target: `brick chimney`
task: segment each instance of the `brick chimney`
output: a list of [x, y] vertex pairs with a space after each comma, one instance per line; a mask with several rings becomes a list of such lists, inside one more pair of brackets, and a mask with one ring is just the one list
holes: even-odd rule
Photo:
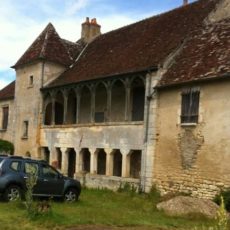
[[188, 0], [183, 0], [183, 6], [189, 5], [188, 4]]
[[96, 18], [91, 19], [91, 22], [89, 18], [90, 17], [86, 17], [86, 20], [83, 24], [82, 22], [82, 27], [81, 38], [87, 43], [91, 42], [92, 40], [101, 34], [101, 30], [100, 32], [101, 26], [98, 24], [97, 23]]

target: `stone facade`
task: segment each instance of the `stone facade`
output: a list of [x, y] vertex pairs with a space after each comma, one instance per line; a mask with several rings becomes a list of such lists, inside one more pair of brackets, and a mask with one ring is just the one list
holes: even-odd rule
[[42, 117], [41, 118], [42, 110], [42, 95], [39, 89], [48, 82], [64, 71], [64, 67], [53, 63], [45, 62], [36, 62], [16, 69], [16, 79], [15, 94], [16, 95], [14, 102], [14, 126], [15, 128], [14, 133], [14, 137], [13, 141], [15, 146], [15, 153], [20, 155], [24, 155], [29, 152], [31, 156], [37, 156], [38, 151], [40, 144], [40, 128]]
[[181, 106], [181, 94], [183, 87], [179, 87], [159, 92], [159, 102], [157, 124], [157, 145], [154, 168], [154, 181], [163, 193], [170, 192], [182, 192], [191, 194], [200, 197], [211, 198], [222, 189], [230, 187], [230, 172], [228, 163], [230, 159], [229, 150], [230, 146], [229, 137], [230, 133], [228, 128], [230, 124], [228, 118], [230, 113], [228, 104], [229, 104], [228, 96], [230, 87], [228, 81], [216, 82], [206, 84], [199, 84], [200, 90], [200, 97], [199, 120], [198, 124], [180, 124]]
[[[191, 42], [200, 47], [204, 44], [205, 36], [200, 43], [195, 40], [202, 34], [210, 34], [209, 24], [215, 23], [217, 34], [219, 26], [226, 26], [228, 21], [218, 22], [229, 17], [229, 0], [210, 0], [208, 3], [202, 0], [196, 3], [188, 4], [171, 12], [139, 22], [104, 35], [100, 35], [100, 25], [93, 19], [82, 24], [82, 36], [79, 43], [72, 43], [60, 38], [51, 24], [49, 25], [16, 64], [15, 99], [0, 100], [0, 120], [3, 120], [3, 109], [9, 106], [8, 127], [0, 129], [0, 137], [15, 143], [15, 154], [24, 156], [30, 154], [33, 158], [44, 159], [59, 169], [66, 175], [77, 178], [85, 185], [89, 187], [118, 189], [128, 183], [133, 187], [148, 192], [155, 184], [163, 194], [170, 192], [181, 192], [200, 197], [211, 198], [222, 189], [230, 186], [230, 171], [228, 164], [230, 157], [228, 151], [230, 143], [228, 97], [230, 90], [228, 80], [209, 81], [191, 84], [187, 81], [205, 80], [202, 77], [213, 73], [213, 63], [211, 58], [211, 66], [199, 80], [199, 71], [193, 79], [189, 78], [200, 63], [207, 58], [202, 56], [190, 63], [190, 58], [178, 59], [183, 52], [192, 51], [188, 47]], [[199, 88], [200, 95], [198, 121], [194, 123], [181, 123], [182, 90], [191, 86]], [[172, 68], [171, 74], [176, 73], [172, 66], [177, 65], [187, 67], [181, 70], [181, 75], [171, 79], [171, 88], [167, 85], [172, 77], [166, 74]], [[219, 36], [213, 36], [210, 43], [219, 41], [224, 38], [226, 30]], [[217, 72], [223, 69], [227, 72], [228, 64], [216, 68]], [[139, 35], [142, 42], [138, 43], [133, 37]], [[199, 35], [195, 34], [202, 27], [206, 27]], [[221, 55], [221, 62], [229, 54]], [[191, 71], [187, 73], [188, 64], [192, 66]], [[211, 7], [218, 1], [214, 11]], [[205, 65], [197, 69], [202, 72]], [[175, 20], [172, 27], [167, 25]], [[160, 85], [161, 81], [165, 84], [165, 88]], [[195, 30], [190, 32], [190, 26]], [[165, 24], [164, 29], [160, 23]], [[155, 51], [160, 47], [160, 52]]]

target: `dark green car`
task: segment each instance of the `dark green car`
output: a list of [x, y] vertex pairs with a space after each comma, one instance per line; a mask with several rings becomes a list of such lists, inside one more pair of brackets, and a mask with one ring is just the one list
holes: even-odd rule
[[74, 179], [64, 176], [51, 166], [44, 161], [34, 160], [26, 158], [14, 156], [2, 156], [0, 159], [0, 191], [5, 201], [11, 201], [19, 199], [23, 197], [27, 188], [26, 181], [30, 175], [35, 175], [36, 179], [36, 183], [33, 189], [33, 196], [40, 197], [58, 197], [62, 198], [66, 201], [72, 202], [77, 201], [81, 192], [81, 187], [80, 182]]

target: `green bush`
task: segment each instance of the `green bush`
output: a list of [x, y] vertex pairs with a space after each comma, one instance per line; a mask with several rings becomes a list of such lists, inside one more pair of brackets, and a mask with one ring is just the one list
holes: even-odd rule
[[214, 202], [218, 204], [219, 205], [221, 205], [221, 198], [222, 196], [224, 201], [225, 207], [225, 208], [229, 213], [230, 209], [230, 189], [226, 189], [228, 190], [222, 191], [214, 198]]
[[7, 153], [11, 154], [11, 156], [14, 152], [14, 145], [10, 142], [3, 140], [0, 139], [0, 153], [4, 152]]

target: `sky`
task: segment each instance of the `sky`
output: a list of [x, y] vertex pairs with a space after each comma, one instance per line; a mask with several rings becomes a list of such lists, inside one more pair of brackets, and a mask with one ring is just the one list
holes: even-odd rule
[[[0, 89], [7, 85], [16, 78], [15, 71], [11, 68], [23, 54], [26, 50], [43, 30], [50, 21], [53, 24], [60, 37], [72, 41], [76, 41], [80, 38], [81, 30], [81, 23], [84, 22], [86, 17], [97, 18], [97, 22], [101, 25], [101, 32], [104, 33], [160, 13], [165, 12], [180, 6], [183, 4], [183, 0], [38, 0], [0, 0], [0, 85]], [[195, 0], [189, 0], [189, 2], [193, 2]]]

